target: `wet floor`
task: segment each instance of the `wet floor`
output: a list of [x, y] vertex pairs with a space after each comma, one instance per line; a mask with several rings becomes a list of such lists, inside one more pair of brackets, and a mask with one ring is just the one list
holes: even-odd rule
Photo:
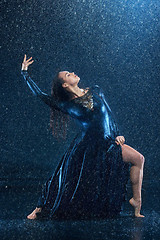
[[[37, 239], [47, 239], [80, 240], [78, 239], [87, 240], [103, 240], [107, 239], [111, 240], [115, 239], [128, 240], [132, 239], [137, 240], [147, 239], [148, 240], [156, 240], [160, 239], [160, 214], [158, 200], [158, 189], [153, 186], [157, 186], [157, 183], [149, 182], [145, 182], [143, 192], [143, 205], [142, 212], [145, 216], [145, 218], [141, 219], [134, 218], [132, 210], [127, 201], [125, 202], [123, 211], [121, 215], [113, 219], [97, 220], [82, 220], [76, 221], [68, 220], [70, 221], [52, 220], [29, 220], [25, 217], [34, 209], [37, 198], [38, 198], [39, 192], [36, 187], [32, 186], [32, 189], [22, 188], [6, 188], [2, 190], [1, 205], [3, 207], [0, 211], [1, 218], [0, 223], [0, 239]], [[130, 195], [130, 186], [128, 186], [128, 195]]]

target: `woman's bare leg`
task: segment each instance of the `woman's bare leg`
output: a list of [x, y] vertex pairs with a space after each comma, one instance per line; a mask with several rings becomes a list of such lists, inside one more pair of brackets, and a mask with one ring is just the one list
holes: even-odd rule
[[130, 177], [132, 185], [133, 195], [133, 196], [129, 201], [130, 204], [134, 207], [135, 211], [135, 216], [138, 217], [144, 217], [144, 216], [140, 214], [141, 206], [141, 192], [143, 176], [143, 171], [144, 163], [145, 159], [143, 155], [131, 147], [125, 144], [121, 144], [122, 152], [122, 157], [124, 162], [128, 162], [132, 164], [130, 172]]
[[41, 208], [36, 208], [32, 213], [27, 216], [28, 219], [36, 219], [37, 217], [36, 213], [39, 212], [41, 212]]

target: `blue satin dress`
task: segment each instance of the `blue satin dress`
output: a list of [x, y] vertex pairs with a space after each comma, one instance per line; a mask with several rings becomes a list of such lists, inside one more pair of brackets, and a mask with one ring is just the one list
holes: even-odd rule
[[61, 158], [55, 171], [45, 183], [42, 188], [42, 192], [37, 203], [37, 207], [42, 207], [42, 212], [36, 215], [40, 217], [46, 217], [52, 219], [85, 219], [104, 218], [117, 215], [122, 211], [122, 204], [125, 199], [126, 191], [126, 186], [129, 176], [129, 165], [123, 162], [121, 146], [115, 143], [115, 138], [120, 135], [121, 135], [113, 114], [107, 102], [102, 89], [97, 85], [90, 87], [84, 95], [65, 102], [58, 102], [51, 96], [41, 91], [34, 81], [32, 80], [27, 71], [22, 70], [21, 73], [33, 94], [41, 98], [50, 108], [55, 108], [76, 119], [77, 123], [81, 126], [80, 130], [71, 142], [70, 145]]

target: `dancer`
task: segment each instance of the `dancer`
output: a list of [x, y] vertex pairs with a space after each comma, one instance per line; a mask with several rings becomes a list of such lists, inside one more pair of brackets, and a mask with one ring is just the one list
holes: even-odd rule
[[[29, 219], [35, 219], [46, 216], [50, 218], [87, 218], [112, 216], [120, 213], [121, 209], [126, 193], [126, 186], [128, 179], [129, 163], [131, 163], [130, 178], [132, 184], [133, 196], [128, 202], [133, 206], [135, 217], [145, 217], [140, 213], [141, 207], [141, 191], [143, 175], [144, 159], [143, 155], [131, 147], [124, 143], [125, 139], [120, 133], [114, 116], [107, 102], [102, 89], [97, 85], [83, 89], [79, 88], [78, 84], [80, 79], [74, 72], [62, 71], [58, 73], [54, 79], [51, 91], [51, 95], [44, 93], [40, 89], [28, 74], [28, 66], [34, 62], [31, 57], [26, 61], [26, 53], [22, 65], [21, 73], [32, 92], [49, 106], [52, 114], [50, 125], [55, 133], [57, 126], [54, 126], [54, 121], [58, 113], [62, 114], [63, 120], [69, 116], [75, 119], [80, 124], [81, 128], [80, 132], [76, 135], [61, 159], [55, 171], [45, 183], [44, 185], [35, 210], [26, 217]], [[58, 121], [61, 125], [63, 122]]]

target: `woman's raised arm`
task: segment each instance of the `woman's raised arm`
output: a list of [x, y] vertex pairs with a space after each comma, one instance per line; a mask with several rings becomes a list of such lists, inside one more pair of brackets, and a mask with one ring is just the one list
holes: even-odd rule
[[53, 108], [56, 108], [57, 110], [61, 110], [61, 109], [58, 102], [54, 99], [52, 98], [54, 97], [50, 96], [47, 94], [41, 91], [41, 90], [37, 85], [31, 78], [29, 75], [27, 69], [28, 71], [28, 66], [34, 62], [35, 61], [30, 59], [32, 59], [32, 57], [27, 60], [26, 59], [26, 55], [25, 53], [24, 59], [22, 64], [21, 73], [27, 84], [32, 91], [35, 96], [37, 96], [48, 105]]

